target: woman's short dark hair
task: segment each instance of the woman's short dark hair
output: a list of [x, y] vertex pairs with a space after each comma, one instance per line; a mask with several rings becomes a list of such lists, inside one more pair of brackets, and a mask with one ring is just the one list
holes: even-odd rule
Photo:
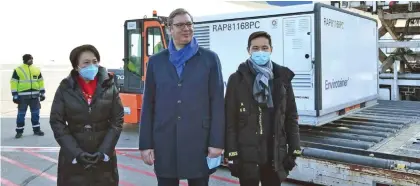
[[79, 63], [79, 58], [82, 53], [88, 51], [93, 53], [99, 62], [100, 60], [100, 55], [98, 51], [93, 45], [87, 44], [86, 45], [82, 45], [75, 48], [71, 51], [69, 58], [73, 68], [77, 68]]
[[253, 33], [249, 36], [248, 42], [248, 46], [247, 48], [249, 49], [251, 45], [251, 41], [257, 38], [262, 37], [267, 38], [269, 42], [270, 47], [272, 47], [272, 43], [270, 34], [266, 33], [268, 32], [262, 31], [258, 31]]

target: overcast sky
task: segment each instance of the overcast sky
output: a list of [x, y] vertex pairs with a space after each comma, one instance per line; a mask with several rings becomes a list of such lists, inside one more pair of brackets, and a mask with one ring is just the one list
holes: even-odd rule
[[125, 20], [143, 18], [144, 15], [151, 16], [153, 10], [157, 10], [159, 15], [167, 16], [173, 9], [181, 7], [186, 8], [194, 16], [211, 15], [223, 13], [247, 11], [255, 8], [247, 7], [240, 5], [222, 1], [191, 1], [191, 2], [179, 0], [174, 1], [150, 0], [143, 1], [139, 0], [69, 0], [13, 0], [9, 1], [3, 0], [0, 3], [0, 64], [21, 63], [21, 56], [25, 53], [31, 53], [34, 57], [36, 63], [40, 63], [49, 64], [51, 60], [62, 64], [69, 63], [68, 57], [71, 50], [75, 47], [82, 44], [92, 44], [96, 46], [101, 54], [102, 64], [108, 68], [117, 68], [122, 65], [123, 51], [123, 25]]
[[68, 56], [72, 48], [78, 45], [89, 43], [95, 45], [101, 53], [102, 63], [109, 68], [120, 67], [123, 56], [123, 25], [125, 20], [142, 18], [145, 15], [151, 16], [154, 9], [161, 15], [167, 16], [171, 10], [180, 7], [186, 8], [193, 16], [197, 16], [249, 10], [250, 8], [225, 2], [203, 1], [188, 2], [186, 1], [168, 1], [150, 0], [146, 1], [136, 0], [106, 1], [108, 0], [54, 0], [13, 0], [0, 2], [0, 21], [1, 25], [0, 36], [0, 64], [11, 63], [21, 63], [21, 56], [25, 53], [29, 53], [33, 54], [35, 60], [39, 63], [48, 63], [51, 59], [58, 63], [69, 63]]

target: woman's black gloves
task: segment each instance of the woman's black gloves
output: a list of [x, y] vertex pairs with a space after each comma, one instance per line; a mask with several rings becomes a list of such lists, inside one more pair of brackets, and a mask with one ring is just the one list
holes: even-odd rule
[[76, 158], [77, 162], [81, 164], [85, 169], [87, 169], [95, 167], [94, 165], [98, 163], [100, 161], [104, 160], [105, 156], [104, 154], [100, 152], [95, 152], [97, 153], [92, 154], [85, 152], [81, 152]]
[[95, 156], [94, 160], [96, 164], [97, 163], [100, 161], [103, 161], [105, 157], [105, 155], [104, 154], [100, 152], [97, 152], [93, 154]]

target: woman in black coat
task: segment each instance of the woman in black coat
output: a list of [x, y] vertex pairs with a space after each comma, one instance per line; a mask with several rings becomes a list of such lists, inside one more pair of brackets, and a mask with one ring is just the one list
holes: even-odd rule
[[248, 49], [251, 56], [246, 62], [240, 64], [237, 71], [230, 76], [228, 81], [225, 99], [226, 125], [226, 143], [225, 156], [229, 161], [229, 165], [232, 175], [239, 178], [241, 186], [258, 186], [260, 182], [264, 186], [278, 186], [287, 178], [288, 174], [295, 166], [295, 151], [300, 151], [300, 145], [299, 130], [297, 120], [297, 110], [291, 81], [295, 74], [286, 67], [278, 65], [270, 60], [272, 49], [271, 39], [270, 35], [265, 32], [256, 32], [250, 35], [248, 42]]
[[119, 180], [115, 147], [122, 130], [124, 111], [116, 86], [114, 84], [113, 75], [109, 74], [105, 68], [99, 66], [100, 58], [99, 53], [95, 47], [91, 45], [83, 45], [73, 49], [70, 54], [70, 59], [73, 69], [68, 77], [62, 80], [56, 92], [52, 105], [50, 117], [50, 124], [56, 140], [60, 146], [57, 183], [58, 186], [83, 186], [87, 185], [108, 186], [118, 186]]

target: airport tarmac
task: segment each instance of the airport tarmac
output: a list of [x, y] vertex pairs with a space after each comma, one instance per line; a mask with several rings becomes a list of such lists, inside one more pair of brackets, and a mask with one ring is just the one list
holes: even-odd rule
[[[49, 114], [54, 94], [59, 82], [69, 74], [70, 69], [64, 66], [48, 67], [50, 68], [40, 67], [45, 80], [46, 96], [46, 100], [41, 103], [41, 128], [46, 133], [44, 137], [34, 136], [31, 128], [30, 117], [30, 113], [28, 108], [24, 136], [20, 139], [15, 139], [15, 125], [17, 110], [17, 106], [11, 101], [11, 97], [9, 81], [13, 70], [17, 65], [6, 65], [2, 64], [0, 70], [0, 86], [2, 87], [0, 105], [1, 145], [1, 186], [14, 186], [18, 185], [33, 186], [51, 186], [56, 185], [56, 177], [58, 153], [59, 148], [57, 143], [54, 138], [49, 122]], [[142, 162], [138, 148], [138, 142], [139, 130], [138, 125], [133, 125], [125, 124], [117, 146], [119, 169], [120, 185], [125, 186], [150, 186], [157, 185], [155, 173], [152, 166], [147, 166]], [[222, 166], [218, 171], [211, 176], [210, 183], [211, 186], [222, 186], [239, 185], [238, 179], [231, 176], [229, 171]], [[180, 185], [184, 186], [188, 185], [185, 180], [180, 182]], [[297, 185], [290, 183], [281, 184], [288, 186]]]
[[[46, 136], [41, 137], [33, 135], [31, 127], [30, 119], [26, 120], [24, 136], [20, 139], [15, 139], [15, 119], [11, 117], [1, 118], [1, 186], [15, 186], [19, 185], [32, 186], [51, 186], [56, 185], [58, 152], [59, 148], [54, 138], [47, 118], [41, 118], [40, 122], [43, 130]], [[152, 166], [148, 166], [143, 163], [140, 157], [140, 153], [137, 149], [138, 143], [138, 126], [126, 125], [117, 145], [117, 149], [119, 168], [120, 185], [125, 186], [150, 186], [157, 185], [155, 173]], [[238, 179], [231, 176], [229, 171], [222, 166], [218, 171], [211, 176], [210, 183], [211, 186], [224, 186], [239, 185]], [[184, 179], [179, 185], [185, 186], [188, 185]], [[285, 183], [281, 185], [291, 186], [298, 184]]]

